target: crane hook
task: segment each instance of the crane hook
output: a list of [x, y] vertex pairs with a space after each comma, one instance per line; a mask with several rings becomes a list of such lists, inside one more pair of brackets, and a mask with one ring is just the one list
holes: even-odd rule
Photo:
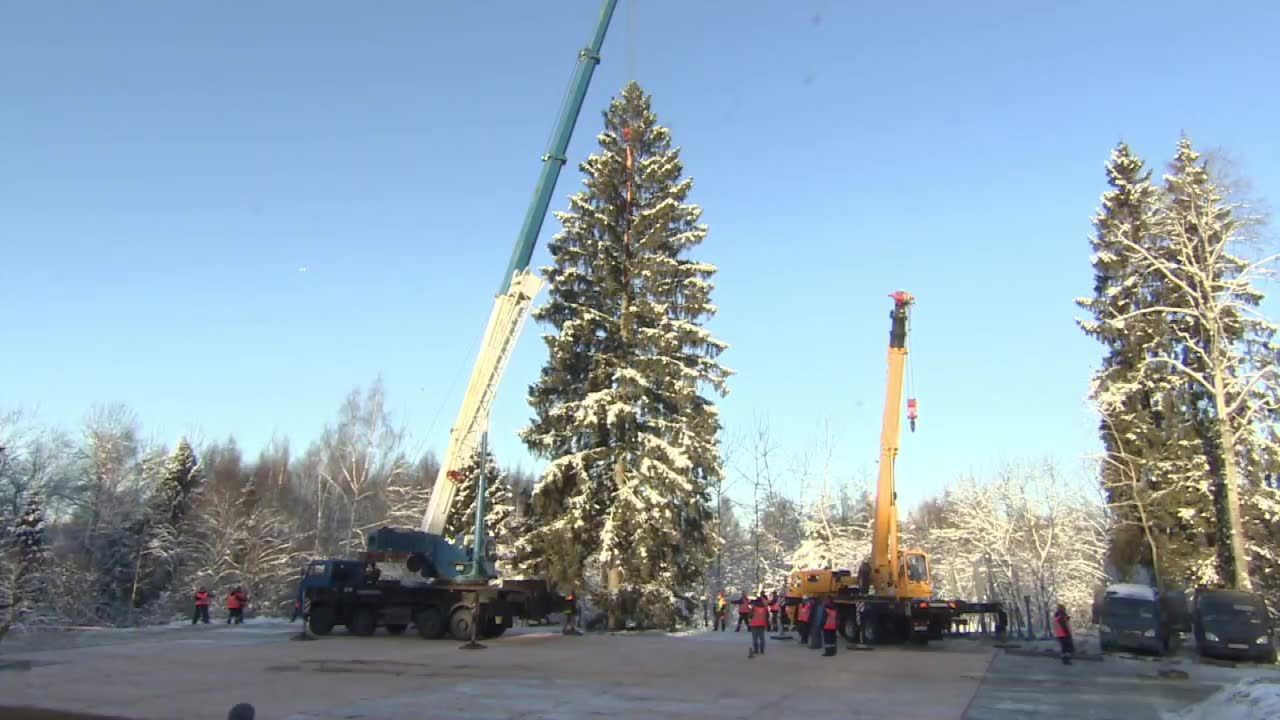
[[918, 409], [917, 400], [914, 398], [909, 398], [907, 402], [907, 414], [911, 431], [915, 433], [916, 427], [916, 423], [918, 416]]

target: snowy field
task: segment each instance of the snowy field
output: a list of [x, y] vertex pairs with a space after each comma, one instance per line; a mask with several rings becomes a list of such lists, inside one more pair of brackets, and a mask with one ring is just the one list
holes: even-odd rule
[[[464, 651], [454, 641], [423, 641], [415, 636], [356, 638], [341, 633], [312, 642], [293, 641], [298, 625], [263, 620], [233, 627], [177, 625], [141, 630], [74, 631], [12, 637], [0, 646], [0, 705], [49, 707], [129, 718], [221, 719], [235, 702], [252, 702], [260, 720], [475, 718], [479, 720], [517, 718], [646, 718], [940, 718], [984, 720], [1024, 717], [1162, 719], [1164, 713], [1180, 712], [1242, 679], [1236, 670], [1194, 666], [1190, 680], [1158, 679], [1155, 664], [1132, 661], [1079, 662], [1067, 669], [1051, 659], [1009, 656], [975, 640], [950, 640], [923, 648], [886, 648], [825, 658], [790, 641], [770, 640], [764, 657], [747, 658], [747, 633], [647, 633], [566, 637], [536, 627], [486, 642], [486, 650]], [[1250, 720], [1254, 715], [1221, 715], [1232, 720]], [[1273, 670], [1257, 670], [1257, 677], [1277, 677]], [[0, 720], [25, 712], [0, 710]], [[1185, 720], [1220, 716], [1202, 713]]]

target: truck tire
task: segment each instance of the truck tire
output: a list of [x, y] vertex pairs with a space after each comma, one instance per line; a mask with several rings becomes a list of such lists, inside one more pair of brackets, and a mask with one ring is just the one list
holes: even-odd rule
[[361, 608], [356, 610], [347, 626], [350, 632], [355, 635], [363, 637], [372, 636], [376, 631], [377, 624], [376, 619], [376, 615], [372, 608]]
[[863, 636], [862, 640], [864, 644], [871, 645], [876, 645], [883, 644], [885, 640], [882, 624], [877, 616], [868, 613], [865, 618], [865, 626], [862, 628]]
[[311, 633], [321, 636], [330, 634], [335, 626], [336, 622], [336, 616], [332, 607], [321, 605], [313, 605], [307, 620], [308, 627]]
[[387, 631], [390, 635], [397, 636], [402, 635], [408, 627], [406, 624], [389, 624], [385, 626]]
[[472, 613], [472, 609], [468, 607], [458, 607], [451, 613], [449, 621], [449, 633], [455, 640], [466, 641], [471, 639]]
[[444, 620], [440, 611], [434, 607], [429, 607], [421, 610], [415, 615], [414, 623], [420, 636], [425, 639], [432, 640], [442, 638], [446, 631]]
[[858, 630], [856, 612], [844, 612], [839, 625], [841, 637], [848, 643], [853, 643], [858, 642]]

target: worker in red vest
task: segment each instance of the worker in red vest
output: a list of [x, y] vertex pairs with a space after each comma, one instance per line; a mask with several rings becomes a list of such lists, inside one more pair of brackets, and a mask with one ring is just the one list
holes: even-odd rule
[[768, 607], [770, 615], [770, 631], [775, 632], [780, 632], [780, 611], [781, 609], [777, 593], [774, 592], [769, 595]]
[[748, 657], [753, 657], [757, 654], [763, 654], [765, 649], [765, 633], [769, 624], [769, 612], [766, 598], [761, 594], [750, 606], [749, 626], [752, 639], [752, 647]]
[[198, 588], [194, 595], [195, 608], [192, 623], [194, 625], [201, 621], [208, 625], [209, 621], [209, 609], [211, 597], [207, 589], [202, 586]]
[[1064, 665], [1070, 665], [1074, 647], [1073, 637], [1070, 626], [1070, 618], [1063, 604], [1058, 604], [1052, 619], [1053, 634], [1060, 644], [1061, 652], [1061, 660]]
[[247, 596], [244, 592], [241, 587], [237, 587], [228, 594], [226, 599], [227, 617], [227, 624], [242, 624], [244, 607], [247, 602]]
[[802, 600], [797, 612], [796, 619], [796, 625], [799, 635], [799, 641], [801, 645], [807, 645], [808, 641], [812, 608], [812, 600], [806, 595]]
[[832, 599], [828, 598], [823, 607], [823, 623], [822, 627], [824, 647], [824, 656], [835, 656], [837, 651], [836, 641], [838, 622], [838, 610]]
[[744, 591], [738, 603], [738, 620], [735, 628], [735, 632], [739, 632], [744, 624], [748, 624], [749, 617], [751, 612], [751, 604]]

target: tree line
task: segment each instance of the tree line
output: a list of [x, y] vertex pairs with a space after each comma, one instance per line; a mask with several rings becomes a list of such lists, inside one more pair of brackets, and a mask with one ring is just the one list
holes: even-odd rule
[[[429, 451], [414, 458], [404, 446], [404, 435], [387, 411], [384, 386], [377, 380], [367, 388], [351, 391], [331, 424], [299, 455], [294, 455], [287, 440], [277, 439], [254, 458], [246, 457], [234, 438], [195, 447], [184, 438], [170, 448], [147, 442], [134, 415], [123, 405], [94, 409], [76, 435], [40, 426], [36, 418], [13, 410], [0, 417], [0, 625], [26, 624], [123, 625], [167, 620], [190, 611], [192, 592], [202, 586], [221, 594], [239, 585], [248, 592], [256, 612], [285, 615], [291, 611], [300, 570], [311, 558], [354, 557], [364, 546], [366, 533], [381, 526], [419, 527], [440, 464]], [[523, 470], [501, 469], [489, 454], [488, 529], [503, 544], [518, 519], [529, 512], [533, 477]], [[467, 536], [471, 529], [480, 457], [464, 466], [462, 485], [449, 517], [450, 536]]]

